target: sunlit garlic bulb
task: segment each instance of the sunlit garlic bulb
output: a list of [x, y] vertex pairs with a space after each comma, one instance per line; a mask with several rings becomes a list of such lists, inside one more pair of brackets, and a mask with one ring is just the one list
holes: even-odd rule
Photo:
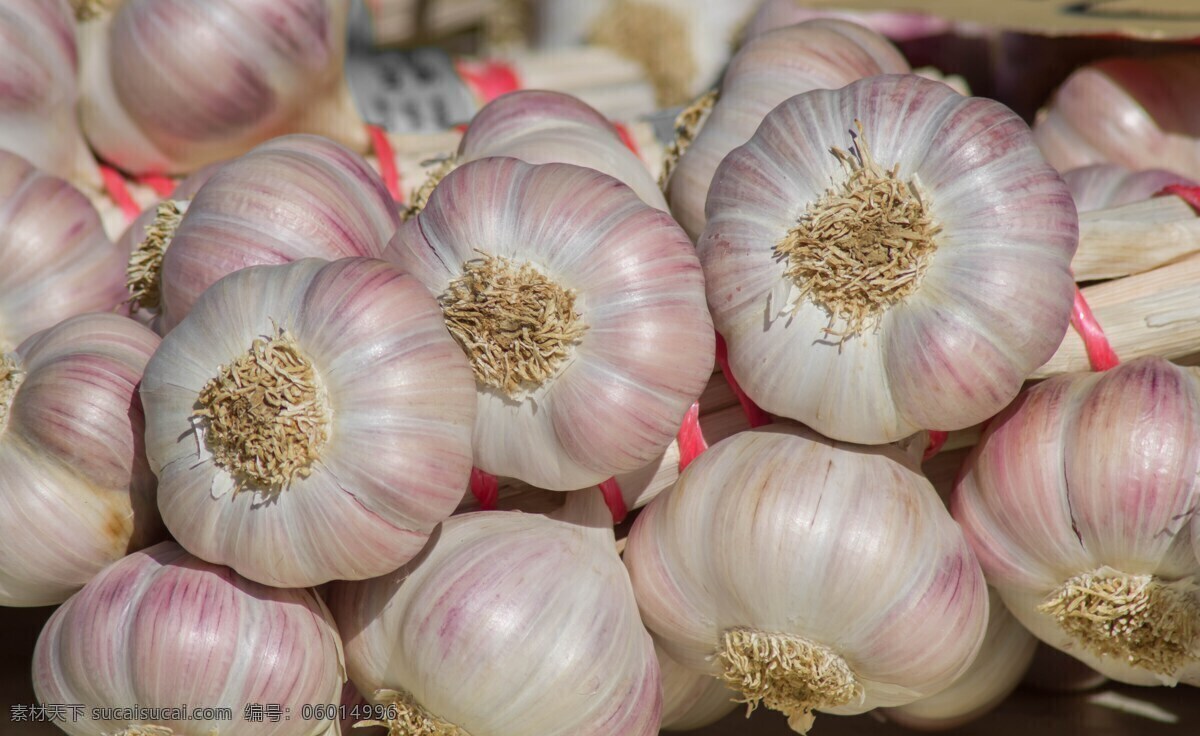
[[962, 535], [931, 486], [904, 452], [893, 446], [861, 447], [831, 441], [791, 424], [740, 433], [713, 446], [684, 470], [677, 485], [656, 498], [634, 522], [624, 555], [644, 621], [664, 651], [686, 667], [721, 679], [749, 703], [783, 711], [794, 731], [807, 732], [815, 711], [847, 715], [882, 706], [901, 705], [942, 690], [967, 669], [983, 640], [988, 615], [984, 578]]
[[711, 374], [715, 344], [698, 261], [687, 237], [668, 215], [643, 203], [630, 188], [599, 172], [565, 164], [533, 166], [509, 157], [474, 161], [452, 171], [433, 192], [423, 212], [402, 225], [389, 247], [388, 257], [419, 279], [440, 301], [447, 326], [471, 360], [478, 387], [478, 408], [474, 436], [475, 465], [488, 473], [517, 478], [548, 490], [574, 490], [597, 484], [615, 474], [640, 469], [660, 455], [676, 435], [685, 412], [699, 396]]
[[1066, 186], [1033, 146], [1028, 128], [1015, 114], [995, 101], [960, 96], [945, 85], [912, 76], [890, 75], [865, 79], [835, 91], [816, 91], [792, 97], [769, 114], [750, 142], [728, 155], [717, 172], [707, 203], [708, 224], [698, 245], [715, 324], [728, 343], [730, 364], [743, 389], [762, 409], [800, 421], [831, 438], [871, 444], [894, 441], [923, 429], [951, 430], [973, 425], [995, 414], [1016, 396], [1026, 376], [1054, 353], [1068, 326], [1074, 291], [1069, 265], [1079, 239], [1077, 214]]
[[1080, 213], [1119, 206], [1148, 199], [1170, 185], [1200, 186], [1199, 182], [1163, 169], [1153, 169], [1133, 171], [1115, 164], [1093, 164], [1064, 172], [1062, 176], [1069, 189]]
[[1066, 374], [1033, 386], [991, 422], [955, 490], [952, 507], [990, 582], [1023, 625], [1045, 642], [1072, 655], [1107, 676], [1130, 684], [1200, 684], [1200, 598], [1190, 525], [1200, 502], [1200, 381], [1194, 369], [1176, 367], [1159, 358], [1141, 358], [1101, 373]]
[[713, 176], [724, 156], [750, 139], [767, 113], [789, 97], [816, 89], [839, 88], [861, 78], [880, 74], [908, 72], [908, 64], [892, 44], [878, 34], [859, 25], [839, 20], [819, 20], [777, 30], [750, 41], [735, 55], [723, 77], [719, 95], [706, 118], [697, 110], [697, 124], [684, 136], [690, 139], [667, 181], [667, 195], [673, 214], [693, 239], [700, 237], [705, 225], [705, 201]]
[[417, 281], [384, 261], [346, 258], [332, 263], [307, 258], [288, 265], [246, 268], [225, 278], [205, 292], [190, 315], [166, 337], [147, 369], [141, 389], [147, 420], [146, 447], [151, 466], [159, 478], [159, 506], [167, 526], [182, 545], [202, 559], [228, 565], [252, 580], [282, 587], [310, 586], [334, 579], [364, 579], [394, 570], [418, 552], [437, 523], [451, 514], [466, 488], [471, 468], [470, 439], [476, 396], [467, 360], [446, 331], [436, 303]]
[[82, 112], [83, 130], [98, 155], [131, 173], [185, 173], [212, 162], [235, 157], [270, 138], [289, 133], [315, 133], [332, 137], [356, 150], [365, 151], [367, 140], [343, 77], [348, 0], [205, 0], [128, 0], [80, 26]]

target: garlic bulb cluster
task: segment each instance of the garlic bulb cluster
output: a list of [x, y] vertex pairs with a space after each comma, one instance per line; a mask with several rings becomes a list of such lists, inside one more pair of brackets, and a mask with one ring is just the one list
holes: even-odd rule
[[579, 493], [596, 525], [586, 526], [577, 515], [570, 521], [510, 512], [480, 512], [449, 518], [418, 557], [394, 573], [367, 581], [334, 583], [329, 604], [344, 640], [349, 677], [373, 702], [394, 704], [393, 733], [506, 736], [651, 736], [658, 732], [662, 699], [659, 669], [652, 643], [641, 622], [628, 577], [615, 551], [611, 522], [598, 494]]
[[0, 148], [19, 154], [41, 169], [81, 186], [99, 188], [100, 180], [96, 163], [81, 134], [76, 110], [78, 58], [72, 9], [67, 0], [7, 0], [0, 9]]
[[146, 364], [158, 346], [158, 336], [129, 319], [111, 314], [89, 314], [73, 317], [25, 341], [14, 353], [0, 353], [0, 606], [36, 606], [63, 602], [108, 564], [159, 539], [163, 532], [155, 503], [155, 479], [147, 465], [143, 445], [144, 419], [136, 388]]
[[798, 0], [764, 0], [746, 27], [744, 36], [747, 41], [773, 30], [815, 19], [832, 18], [860, 24], [893, 41], [900, 42], [916, 40], [948, 33], [954, 28], [952, 21], [933, 15], [912, 12], [839, 10], [835, 8], [816, 9], [809, 3]]
[[[317, 705], [337, 703], [344, 675], [339, 637], [326, 607], [311, 590], [281, 590], [247, 581], [225, 568], [198, 560], [174, 543], [166, 542], [128, 556], [106, 569], [54, 613], [38, 639], [33, 668], [34, 688], [40, 702], [83, 705], [81, 716], [56, 723], [70, 736], [210, 736], [214, 733], [244, 736], [317, 736], [336, 726]], [[288, 718], [247, 720], [247, 704], [276, 705]]]
[[860, 25], [838, 20], [816, 20], [769, 33], [748, 42], [735, 56], [724, 74], [719, 95], [706, 118], [701, 112], [693, 116], [703, 121], [702, 127], [694, 123], [681, 133], [688, 142], [667, 181], [667, 196], [674, 216], [694, 240], [699, 238], [705, 226], [705, 202], [715, 171], [729, 152], [748, 141], [768, 113], [780, 103], [795, 95], [815, 89], [836, 89], [864, 77], [909, 71], [909, 66], [900, 53], [886, 39]]
[[992, 422], [968, 461], [952, 500], [953, 515], [963, 527], [989, 581], [1021, 623], [1043, 641], [1070, 654], [1109, 677], [1132, 684], [1200, 684], [1200, 598], [1191, 524], [1200, 500], [1200, 381], [1194, 369], [1180, 368], [1158, 358], [1139, 358], [1102, 373], [1065, 374], [1032, 387]]
[[146, 413], [146, 447], [150, 465], [159, 478], [159, 508], [170, 532], [190, 552], [258, 582], [283, 587], [313, 586], [334, 579], [359, 580], [392, 571], [418, 553], [436, 524], [451, 514], [469, 482], [475, 387], [465, 356], [447, 333], [436, 303], [418, 281], [383, 261], [369, 259], [303, 260], [280, 266], [259, 266], [236, 271], [207, 290], [187, 318], [168, 334], [147, 367], [141, 390]]
[[1064, 172], [1062, 176], [1070, 191], [1080, 213], [1125, 205], [1151, 198], [1170, 185], [1200, 186], [1199, 182], [1163, 169], [1152, 169], [1133, 171], [1116, 164], [1093, 164]]
[[122, 255], [104, 233], [99, 217], [87, 198], [65, 180], [40, 171], [15, 154], [0, 151], [0, 353], [14, 349], [22, 340], [73, 315], [95, 311], [110, 311], [123, 300]]
[[738, 434], [710, 448], [684, 471], [677, 485], [651, 502], [634, 523], [624, 555], [644, 621], [664, 651], [686, 667], [720, 678], [752, 706], [760, 703], [786, 714], [794, 731], [807, 732], [816, 710], [838, 714], [862, 713], [875, 707], [902, 705], [945, 688], [966, 670], [983, 642], [987, 619], [987, 599], [983, 576], [962, 535], [935, 492], [910, 459], [896, 446], [862, 447], [833, 442], [795, 425], [777, 425]]
[[698, 245], [715, 324], [728, 343], [730, 364], [742, 388], [764, 410], [800, 421], [830, 438], [872, 444], [895, 441], [922, 429], [951, 430], [971, 426], [995, 414], [1015, 397], [1027, 375], [1054, 354], [1068, 326], [1074, 290], [1069, 265], [1078, 241], [1078, 215], [1063, 180], [1040, 156], [1023, 121], [994, 100], [962, 97], [947, 86], [909, 75], [885, 75], [862, 80], [835, 91], [819, 90], [792, 97], [770, 113], [749, 142], [726, 156], [714, 178], [707, 205], [708, 223]]
[[296, 0], [281, 5], [277, 0], [125, 0], [112, 11], [81, 24], [81, 110], [84, 133], [99, 156], [130, 173], [187, 173], [205, 164], [238, 156], [274, 136], [300, 132], [327, 135], [360, 152], [366, 149], [368, 141], [343, 77], [348, 0]]
[[684, 414], [700, 394], [712, 373], [714, 340], [699, 263], [687, 237], [666, 214], [643, 203], [629, 187], [599, 172], [565, 164], [530, 165], [511, 158], [490, 158], [471, 162], [452, 171], [433, 191], [424, 210], [401, 226], [389, 246], [388, 258], [413, 275], [439, 300], [448, 328], [471, 360], [478, 388], [478, 407], [474, 435], [475, 465], [487, 473], [517, 478], [548, 490], [574, 490], [597, 484], [613, 475], [642, 468], [661, 454], [676, 435]]

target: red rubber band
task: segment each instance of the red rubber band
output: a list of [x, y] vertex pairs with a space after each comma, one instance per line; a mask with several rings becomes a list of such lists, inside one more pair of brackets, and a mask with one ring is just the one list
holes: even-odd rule
[[942, 448], [948, 439], [949, 433], [945, 431], [933, 430], [928, 430], [929, 443], [922, 456], [922, 462], [927, 461], [936, 455]]
[[708, 445], [699, 422], [700, 412], [699, 402], [695, 402], [690, 407], [685, 416], [677, 437], [677, 442], [679, 450], [679, 469], [681, 473], [695, 458], [708, 449]]
[[124, 177], [115, 169], [105, 164], [100, 164], [99, 168], [103, 183], [106, 191], [115, 204], [121, 209], [127, 220], [131, 222], [137, 218], [141, 211], [140, 207], [129, 192]]
[[176, 187], [176, 182], [166, 176], [157, 174], [150, 174], [141, 176], [136, 179], [137, 183], [141, 184], [150, 188], [161, 198], [167, 198], [173, 193]]
[[482, 510], [496, 510], [498, 497], [498, 482], [497, 477], [477, 468], [473, 467], [471, 472], [470, 483], [470, 490], [478, 501]]
[[1091, 310], [1080, 289], [1076, 285], [1071, 324], [1083, 340], [1089, 363], [1094, 371], [1105, 371], [1120, 364], [1116, 354]]
[[619, 485], [615, 477], [606, 480], [599, 484], [599, 487], [606, 503], [613, 517], [614, 523], [621, 523], [626, 518], [628, 511]]
[[728, 384], [741, 405], [751, 428], [756, 428], [771, 423], [771, 417], [753, 402], [740, 387], [733, 375], [729, 365], [727, 346], [722, 336], [718, 333], [716, 337], [716, 359]]
[[385, 130], [378, 126], [368, 124], [366, 128], [376, 157], [379, 161], [380, 172], [386, 188], [395, 202], [403, 202], [404, 198], [401, 188], [400, 175], [396, 165], [395, 155]]
[[1173, 184], [1165, 187], [1154, 196], [1163, 196], [1172, 195], [1181, 198], [1200, 214], [1200, 186], [1188, 186], [1180, 184]]
[[503, 95], [521, 88], [521, 83], [514, 69], [506, 63], [496, 60], [469, 60], [459, 59], [454, 62], [456, 71], [481, 103], [485, 104]]
[[619, 137], [624, 145], [631, 151], [640, 158], [641, 154], [639, 148], [628, 127], [621, 123], [613, 121], [613, 125]]

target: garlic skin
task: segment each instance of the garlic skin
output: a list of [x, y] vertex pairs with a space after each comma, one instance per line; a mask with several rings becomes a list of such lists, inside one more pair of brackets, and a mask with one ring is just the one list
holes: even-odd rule
[[76, 44], [74, 15], [68, 0], [6, 0], [0, 11], [0, 97], [0, 148], [20, 155], [41, 169], [81, 187], [98, 188], [101, 183], [98, 167], [81, 134], [76, 110], [78, 54]]
[[1163, 169], [1149, 169], [1141, 171], [1133, 171], [1115, 164], [1093, 164], [1064, 172], [1062, 176], [1070, 191], [1080, 213], [1125, 205], [1151, 198], [1168, 185], [1200, 186], [1199, 182]]
[[881, 74], [909, 72], [909, 66], [897, 49], [880, 35], [857, 24], [836, 20], [816, 20], [772, 32], [751, 40], [733, 57], [722, 79], [720, 95], [699, 132], [684, 152], [667, 184], [667, 199], [677, 220], [694, 240], [699, 238], [706, 225], [705, 201], [716, 170], [728, 153], [749, 140], [768, 113], [780, 103], [795, 95], [815, 89], [836, 89], [862, 78]]
[[687, 731], [697, 729], [716, 722], [738, 707], [738, 693], [729, 689], [719, 680], [706, 673], [693, 671], [677, 662], [656, 645], [655, 652], [659, 663], [663, 686], [663, 705], [661, 729], [668, 731]]
[[[796, 425], [778, 424], [738, 434], [713, 446], [684, 470], [677, 485], [654, 499], [633, 524], [624, 555], [644, 621], [664, 651], [686, 667], [724, 679], [751, 700], [785, 712], [793, 729], [803, 733], [812, 725], [812, 710], [845, 715], [911, 702], [945, 688], [966, 670], [982, 644], [988, 616], [984, 579], [962, 535], [935, 492], [908, 457], [897, 447], [861, 447], [830, 441]], [[751, 655], [753, 641], [796, 657]]]
[[0, 606], [38, 606], [63, 602], [108, 564], [163, 537], [163, 528], [155, 504], [155, 479], [147, 465], [142, 441], [144, 419], [136, 388], [148, 360], [159, 344], [157, 336], [129, 319], [109, 314], [89, 314], [73, 317], [26, 340], [14, 353], [0, 353]]
[[[599, 172], [565, 164], [530, 165], [507, 157], [473, 161], [452, 171], [434, 190], [423, 212], [399, 227], [386, 257], [413, 275], [439, 300], [460, 345], [468, 345], [478, 384], [478, 406], [474, 437], [475, 466], [491, 474], [516, 478], [548, 490], [576, 490], [599, 483], [616, 474], [642, 469], [663, 452], [677, 433], [684, 414], [701, 393], [712, 373], [715, 339], [703, 292], [703, 277], [692, 245], [668, 215], [643, 203], [630, 188]], [[522, 324], [521, 339], [486, 325]], [[545, 312], [550, 297], [532, 297], [540, 291], [557, 295], [554, 310]], [[505, 293], [512, 297], [494, 298], [483, 295]]]
[[[795, 419], [832, 438], [869, 444], [897, 441], [922, 429], [953, 430], [971, 426], [995, 414], [1017, 395], [1026, 376], [1054, 354], [1068, 326], [1074, 288], [1069, 266], [1078, 242], [1078, 218], [1067, 187], [1034, 147], [1027, 127], [1015, 114], [992, 100], [962, 97], [945, 85], [909, 75], [886, 75], [859, 81], [835, 91], [817, 90], [788, 99], [768, 115], [752, 139], [723, 160], [707, 201], [708, 224], [698, 245], [715, 324], [729, 345], [730, 364], [743, 389], [765, 411]], [[852, 212], [853, 197], [867, 193], [888, 204]], [[836, 246], [845, 256], [834, 262], [821, 254]], [[836, 222], [858, 222], [854, 229], [837, 230]], [[911, 218], [911, 224], [895, 224], [889, 218]]]
[[66, 181], [41, 171], [17, 155], [0, 150], [0, 353], [12, 350], [24, 339], [73, 315], [95, 311], [110, 311], [123, 300], [123, 256], [105, 234], [98, 216], [87, 198]]
[[[1200, 604], [1189, 524], [1200, 501], [1200, 384], [1193, 369], [1179, 368], [1159, 358], [1138, 358], [1102, 373], [1069, 373], [1036, 384], [993, 421], [969, 458], [952, 497], [953, 516], [961, 524], [991, 584], [1020, 622], [1042, 641], [1073, 656], [1112, 679], [1138, 685], [1200, 683], [1195, 636], [1200, 629]], [[1131, 612], [1114, 599], [1112, 617], [1105, 611], [1122, 579], [1142, 592], [1130, 595]], [[1054, 604], [1064, 594], [1075, 602], [1065, 611]]]
[[[419, 551], [437, 523], [451, 514], [469, 482], [475, 390], [467, 360], [447, 333], [435, 302], [417, 281], [387, 263], [370, 259], [344, 259], [332, 263], [308, 258], [288, 265], [254, 267], [237, 271], [207, 290], [187, 319], [167, 336], [147, 367], [141, 391], [146, 411], [146, 448], [151, 467], [159, 477], [159, 507], [168, 528], [184, 547], [206, 561], [229, 565], [246, 578], [277, 587], [304, 587], [336, 579], [363, 579], [394, 570]], [[254, 389], [251, 409], [243, 413], [231, 382]], [[299, 377], [290, 383], [279, 377], [279, 370]]]
[[[301, 718], [304, 705], [337, 704], [345, 671], [339, 637], [326, 607], [311, 590], [279, 590], [245, 580], [226, 568], [202, 562], [171, 541], [131, 555], [110, 566], [54, 613], [38, 638], [33, 667], [34, 690], [41, 703], [73, 703], [85, 706], [81, 718], [57, 722], [71, 736], [172, 734], [176, 736], [210, 736], [213, 732], [241, 736], [312, 736], [336, 732], [336, 721]], [[91, 720], [96, 708], [179, 708], [186, 704], [190, 716], [179, 720]], [[245, 721], [246, 704], [278, 704], [290, 717], [278, 721]], [[233, 720], [190, 718], [195, 708], [229, 708]]]
[[209, 163], [235, 157], [276, 136], [300, 132], [327, 135], [357, 151], [365, 152], [368, 141], [343, 77], [348, 0], [293, 0], [282, 5], [276, 0], [211, 0], [198, 4], [188, 0], [125, 0], [110, 13], [81, 24], [81, 115], [85, 135], [100, 156], [129, 173], [183, 174]]
[[747, 25], [744, 39], [749, 40], [776, 29], [816, 19], [829, 18], [860, 24], [896, 42], [912, 41], [951, 32], [954, 26], [950, 20], [922, 13], [881, 11], [864, 11], [842, 10], [831, 8], [818, 9], [798, 0], [765, 0]]

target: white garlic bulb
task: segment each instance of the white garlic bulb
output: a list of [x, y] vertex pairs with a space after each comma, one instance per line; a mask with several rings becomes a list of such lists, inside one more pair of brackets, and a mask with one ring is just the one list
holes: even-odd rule
[[835, 20], [817, 20], [771, 32], [748, 42], [734, 57], [723, 77], [719, 96], [699, 131], [687, 145], [667, 182], [667, 197], [674, 215], [694, 241], [699, 238], [705, 226], [705, 202], [714, 173], [727, 154], [750, 139], [768, 112], [792, 96], [815, 89], [839, 88], [861, 78], [880, 74], [908, 72], [908, 64], [891, 43], [876, 33], [856, 24]]
[[[337, 732], [333, 711], [319, 706], [337, 703], [345, 673], [339, 638], [328, 611], [312, 590], [279, 590], [245, 580], [228, 569], [198, 560], [174, 543], [168, 541], [129, 556], [107, 568], [53, 614], [38, 639], [33, 668], [34, 689], [40, 702], [83, 705], [80, 718], [68, 718], [56, 723], [70, 736], [210, 736], [214, 733], [241, 736], [309, 736]], [[279, 718], [248, 719], [251, 704], [261, 708], [278, 707]]]
[[895, 441], [923, 429], [952, 430], [971, 426], [995, 414], [1017, 395], [1026, 376], [1053, 355], [1068, 327], [1074, 291], [1069, 265], [1078, 241], [1078, 219], [1070, 194], [1059, 175], [1040, 156], [1023, 121], [1001, 104], [981, 98], [964, 98], [945, 85], [910, 75], [886, 75], [861, 80], [836, 91], [817, 90], [791, 98], [770, 113], [750, 141], [727, 156], [716, 173], [707, 203], [708, 224], [698, 245], [715, 324], [728, 343], [730, 364], [742, 388], [764, 410], [800, 421], [831, 438], [870, 444]]
[[666, 214], [643, 203], [629, 187], [599, 172], [565, 164], [530, 165], [508, 157], [473, 161], [452, 171], [434, 190], [423, 212], [403, 224], [389, 246], [388, 258], [418, 278], [441, 303], [447, 326], [471, 359], [478, 386], [478, 408], [474, 436], [475, 465], [488, 473], [517, 478], [548, 490], [576, 490], [646, 466], [665, 450], [676, 434], [685, 413], [702, 392], [712, 372], [714, 340], [699, 263], [687, 237]]
[[677, 485], [651, 502], [634, 523], [624, 554], [644, 621], [665, 652], [686, 667], [720, 678], [753, 706], [760, 702], [787, 715], [792, 728], [802, 733], [811, 725], [814, 710], [838, 714], [862, 713], [874, 707], [902, 705], [945, 688], [968, 668], [983, 640], [988, 615], [984, 578], [962, 535], [935, 492], [908, 456], [895, 446], [863, 447], [833, 442], [797, 426], [780, 424], [735, 435], [713, 446], [684, 470]]
[[1116, 164], [1093, 164], [1064, 172], [1062, 176], [1070, 191], [1080, 213], [1125, 205], [1151, 198], [1170, 185], [1200, 186], [1197, 182], [1164, 169], [1152, 169], [1133, 171]]
[[306, 258], [288, 265], [251, 267], [231, 274], [206, 291], [187, 318], [168, 334], [147, 367], [141, 391], [146, 413], [146, 448], [151, 467], [159, 478], [159, 507], [168, 529], [187, 550], [206, 560], [231, 567], [252, 580], [281, 587], [302, 587], [337, 579], [363, 579], [394, 570], [419, 551], [437, 523], [451, 514], [465, 490], [471, 467], [470, 434], [474, 418], [475, 390], [467, 360], [447, 333], [435, 301], [416, 280], [383, 261], [347, 258], [332, 263]]
[[655, 652], [659, 663], [663, 686], [662, 731], [689, 731], [714, 723], [738, 707], [738, 693], [729, 689], [722, 681], [704, 672], [697, 672], [677, 662], [656, 645]]
[[1200, 683], [1200, 593], [1189, 525], [1200, 502], [1200, 381], [1194, 369], [1176, 367], [1159, 358], [1141, 358], [1100, 373], [1065, 374], [1035, 385], [993, 421], [969, 459], [952, 499], [953, 516], [962, 525], [988, 579], [1013, 614], [1041, 640], [1072, 655], [1110, 678], [1137, 685]]
[[296, 0], [281, 5], [277, 0], [126, 0], [111, 11], [80, 25], [82, 114], [84, 133], [100, 157], [131, 173], [185, 173], [211, 162], [232, 158], [275, 136], [300, 132], [327, 135], [360, 152], [367, 150], [367, 138], [343, 77], [348, 0]]

